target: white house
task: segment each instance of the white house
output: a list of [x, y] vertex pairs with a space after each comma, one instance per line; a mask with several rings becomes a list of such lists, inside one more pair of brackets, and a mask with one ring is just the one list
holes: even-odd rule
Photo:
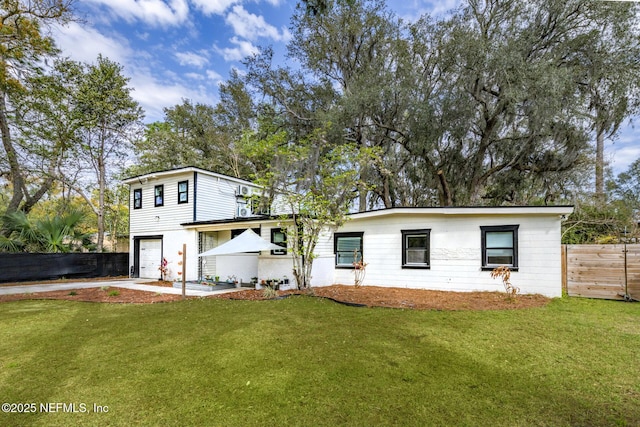
[[[511, 281], [524, 293], [538, 293], [553, 297], [561, 295], [561, 221], [573, 211], [572, 206], [538, 206], [534, 207], [461, 207], [384, 209], [352, 214], [344, 226], [323, 232], [315, 252], [311, 286], [354, 283], [354, 256], [366, 263], [365, 285], [463, 291], [504, 291], [501, 280], [490, 278], [491, 269], [505, 264], [513, 270]], [[177, 279], [182, 269], [180, 252], [186, 244], [186, 279], [195, 281], [207, 276], [219, 276], [222, 281], [232, 276], [245, 283], [253, 279], [292, 278], [292, 261], [287, 255], [285, 238], [277, 218], [252, 211], [246, 196], [260, 189], [252, 183], [197, 168], [191, 167], [143, 175], [125, 180], [131, 187], [130, 208], [131, 270], [135, 277], [160, 278], [160, 264], [166, 258], [168, 279]], [[254, 229], [263, 239], [283, 246], [284, 250], [200, 257], [196, 255], [228, 241], [248, 228]]]

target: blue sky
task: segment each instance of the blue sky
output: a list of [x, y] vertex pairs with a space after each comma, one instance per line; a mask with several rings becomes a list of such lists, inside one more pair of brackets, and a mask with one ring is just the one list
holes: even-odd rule
[[[180, 103], [185, 99], [214, 105], [218, 99], [218, 85], [229, 77], [230, 70], [235, 67], [241, 68], [240, 60], [263, 46], [272, 46], [281, 53], [291, 36], [288, 28], [290, 18], [297, 4], [296, 0], [82, 0], [76, 3], [76, 11], [82, 22], [73, 22], [65, 27], [53, 29], [53, 35], [64, 55], [78, 61], [93, 63], [99, 54], [121, 64], [133, 90], [132, 96], [145, 109], [147, 123], [163, 119], [163, 109]], [[616, 142], [608, 141], [607, 156], [616, 173], [621, 172], [640, 155], [640, 140], [635, 129], [626, 125]], [[405, 20], [415, 20], [424, 13], [441, 14], [457, 5], [460, 0], [388, 0], [389, 7]]]

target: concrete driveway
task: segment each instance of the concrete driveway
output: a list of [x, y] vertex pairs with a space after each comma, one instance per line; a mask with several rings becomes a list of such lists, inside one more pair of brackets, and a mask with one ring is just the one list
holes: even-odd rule
[[[157, 293], [181, 295], [183, 290], [176, 288], [160, 286], [148, 285], [144, 283], [145, 281], [152, 282], [156, 280], [134, 279], [115, 279], [107, 281], [84, 281], [57, 283], [48, 283], [28, 285], [21, 285], [3, 286], [0, 283], [0, 295], [20, 294], [45, 292], [61, 290], [68, 290], [86, 288], [96, 288], [106, 286], [138, 290]], [[222, 293], [235, 292], [237, 289], [228, 289], [215, 291], [187, 290], [185, 292], [187, 296], [208, 296]]]

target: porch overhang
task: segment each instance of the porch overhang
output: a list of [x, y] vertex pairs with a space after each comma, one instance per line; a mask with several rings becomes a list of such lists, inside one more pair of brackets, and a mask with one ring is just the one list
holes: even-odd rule
[[201, 231], [220, 231], [241, 228], [257, 228], [263, 226], [276, 226], [287, 220], [286, 219], [269, 216], [257, 216], [253, 217], [215, 220], [205, 221], [199, 221], [179, 224], [186, 229]]

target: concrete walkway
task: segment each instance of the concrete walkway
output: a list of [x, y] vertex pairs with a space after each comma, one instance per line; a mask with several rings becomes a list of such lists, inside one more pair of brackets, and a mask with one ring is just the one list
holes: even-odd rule
[[[149, 285], [144, 284], [145, 279], [118, 279], [107, 281], [90, 281], [86, 282], [80, 281], [76, 282], [52, 283], [29, 285], [0, 286], [0, 295], [47, 292], [61, 290], [69, 290], [87, 288], [94, 288], [106, 286], [123, 288], [165, 294], [170, 294], [181, 295], [183, 291], [179, 288]], [[236, 291], [240, 289], [228, 289], [213, 291], [208, 291], [192, 290], [186, 289], [185, 295], [190, 296], [207, 296]], [[147, 280], [151, 282], [156, 280]]]

